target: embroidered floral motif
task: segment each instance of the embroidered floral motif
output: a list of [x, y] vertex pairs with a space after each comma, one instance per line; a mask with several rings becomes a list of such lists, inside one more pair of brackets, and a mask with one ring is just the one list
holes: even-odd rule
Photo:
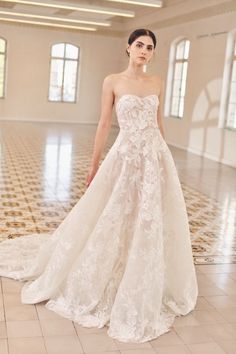
[[133, 95], [124, 95], [119, 99], [116, 108], [120, 131], [115, 142], [98, 170], [96, 175], [86, 192], [51, 237], [28, 236], [4, 242], [0, 245], [0, 275], [22, 280], [34, 280], [25, 284], [22, 291], [22, 302], [27, 303], [36, 303], [48, 299], [46, 307], [87, 327], [101, 327], [108, 325], [108, 334], [112, 337], [125, 342], [144, 342], [155, 338], [169, 330], [176, 316], [187, 314], [195, 307], [198, 291], [191, 250], [188, 222], [185, 204], [175, 165], [170, 151], [161, 134], [157, 124], [158, 95], [151, 95], [143, 98]]

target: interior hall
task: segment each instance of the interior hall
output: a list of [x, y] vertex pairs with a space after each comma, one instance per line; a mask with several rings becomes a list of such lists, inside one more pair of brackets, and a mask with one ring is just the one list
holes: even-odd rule
[[[143, 69], [149, 75], [159, 75], [165, 83], [163, 114], [165, 138], [176, 165], [186, 204], [190, 230], [193, 259], [198, 281], [199, 291], [196, 308], [187, 315], [176, 318], [170, 331], [153, 340], [143, 343], [123, 343], [108, 336], [106, 328], [86, 328], [45, 308], [45, 302], [30, 305], [22, 304], [20, 293], [24, 283], [0, 276], [0, 354], [236, 354], [236, 171], [236, 0], [230, 0], [83, 0], [79, 1], [67, 0], [24, 1], [0, 0], [0, 241], [17, 238], [25, 235], [51, 233], [56, 229], [86, 191], [86, 181], [93, 151], [94, 139], [100, 116], [103, 80], [108, 75], [125, 71], [129, 60], [126, 51], [128, 37], [133, 30], [140, 28], [149, 29], [156, 35], [157, 43], [153, 58]], [[103, 152], [101, 164], [119, 134], [119, 122], [117, 118], [117, 105], [114, 105], [110, 132]]]

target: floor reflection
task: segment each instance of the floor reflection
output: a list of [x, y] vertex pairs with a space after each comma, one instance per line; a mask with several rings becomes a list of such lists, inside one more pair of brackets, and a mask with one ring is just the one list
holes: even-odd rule
[[[86, 179], [91, 159], [96, 128], [92, 125], [13, 122], [1, 122], [0, 127], [2, 136], [0, 150], [1, 157], [0, 188], [0, 240], [17, 237], [27, 234], [38, 233], [51, 233], [59, 225], [86, 190]], [[174, 147], [170, 147], [178, 170], [186, 202], [189, 220], [194, 260], [196, 264], [236, 263], [236, 243], [235, 226], [236, 202], [235, 169], [225, 166]], [[102, 159], [103, 159], [116, 138], [118, 132], [118, 128], [112, 128]]]
[[233, 249], [236, 253], [236, 247], [235, 240], [236, 236], [235, 232], [236, 220], [236, 200], [232, 199], [231, 200], [230, 197], [226, 198], [222, 204], [220, 218], [221, 216], [221, 225], [220, 236], [223, 241], [223, 244], [224, 254], [231, 254]]
[[70, 196], [71, 179], [72, 169], [71, 162], [72, 164], [72, 140], [71, 136], [63, 136], [49, 135], [46, 140], [45, 150], [44, 157], [44, 167], [43, 171], [45, 184], [43, 193], [44, 195], [44, 199], [50, 201], [59, 200], [64, 201], [69, 200]]

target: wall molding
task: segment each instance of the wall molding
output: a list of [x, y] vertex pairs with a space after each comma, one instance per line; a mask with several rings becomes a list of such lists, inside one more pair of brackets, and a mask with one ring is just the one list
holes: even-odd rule
[[[92, 125], [96, 125], [99, 123], [97, 122], [92, 122], [94, 121], [88, 122], [87, 120], [85, 121], [72, 120], [68, 121], [67, 119], [41, 119], [37, 118], [31, 119], [32, 118], [10, 117], [0, 117], [0, 123], [9, 121], [10, 122], [15, 121], [19, 122], [42, 123], [58, 123], [77, 124]], [[118, 128], [118, 125], [114, 123], [112, 123], [111, 126], [112, 127]]]
[[202, 157], [207, 158], [211, 160], [216, 162], [221, 163], [230, 167], [236, 168], [236, 166], [235, 162], [224, 158], [220, 158], [206, 152], [202, 152], [201, 150], [185, 146], [180, 145], [175, 143], [171, 141], [166, 141], [168, 145], [173, 146], [186, 151]]
[[[218, 158], [206, 152], [202, 152], [201, 150], [181, 145], [175, 143], [171, 141], [167, 140], [167, 144], [178, 148], [187, 151], [196, 155], [204, 157], [216, 162], [235, 168], [236, 168], [236, 165], [233, 161], [222, 158]], [[28, 122], [35, 123], [33, 122], [42, 123], [58, 123], [77, 124], [92, 125], [96, 126], [99, 122], [78, 121], [80, 122], [74, 120], [67, 122], [69, 121], [65, 119], [63, 120], [55, 119], [57, 120], [51, 120], [49, 119], [45, 120], [25, 118], [5, 117], [1, 117], [0, 119], [0, 123], [9, 121]], [[116, 123], [112, 123], [111, 126], [112, 128], [119, 129], [119, 127]]]

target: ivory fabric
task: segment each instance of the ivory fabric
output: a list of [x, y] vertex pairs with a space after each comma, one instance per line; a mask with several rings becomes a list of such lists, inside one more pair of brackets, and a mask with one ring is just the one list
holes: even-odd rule
[[198, 292], [198, 288], [192, 254], [188, 221], [185, 203], [176, 168], [170, 151], [160, 132], [157, 121], [157, 113], [159, 102], [158, 95], [141, 96], [127, 94], [120, 97], [116, 104], [116, 111], [120, 129], [118, 136], [99, 168], [94, 178], [84, 194], [52, 235], [31, 235], [5, 241], [0, 244], [0, 276], [26, 281], [21, 292], [22, 303], [32, 304], [47, 300], [46, 307], [51, 310], [86, 327], [99, 327], [108, 326], [108, 335], [120, 341], [138, 343], [153, 339], [170, 330], [176, 316], [185, 315], [195, 308]]

